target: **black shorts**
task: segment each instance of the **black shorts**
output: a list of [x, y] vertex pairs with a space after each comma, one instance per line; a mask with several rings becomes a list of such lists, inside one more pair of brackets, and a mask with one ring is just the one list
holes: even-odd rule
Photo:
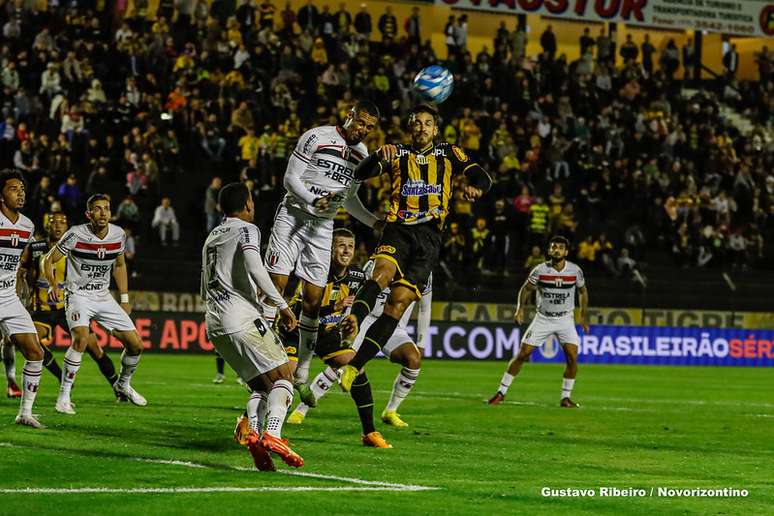
[[426, 287], [432, 272], [438, 262], [442, 241], [442, 235], [437, 226], [437, 222], [432, 221], [414, 225], [409, 225], [394, 223], [387, 223], [383, 232], [380, 242], [371, 258], [383, 258], [396, 264], [398, 271], [398, 279], [395, 283], [402, 284], [414, 290], [419, 298]]
[[55, 337], [54, 328], [58, 326], [67, 333], [69, 334], [69, 328], [66, 320], [65, 309], [60, 310], [40, 311], [35, 311], [30, 315], [37, 330], [43, 329], [44, 333], [41, 337], [41, 341], [51, 341]]
[[[324, 362], [332, 358], [341, 354], [355, 352], [348, 345], [342, 342], [340, 332], [335, 329], [331, 331], [324, 331], [318, 332], [318, 336], [314, 352]], [[283, 330], [281, 335], [289, 361], [294, 362], [298, 362], [298, 332], [294, 331], [289, 334]]]

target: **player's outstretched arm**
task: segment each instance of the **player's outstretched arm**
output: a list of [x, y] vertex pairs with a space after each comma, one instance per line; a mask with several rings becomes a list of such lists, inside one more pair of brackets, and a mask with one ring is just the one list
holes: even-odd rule
[[486, 170], [477, 163], [474, 163], [465, 168], [464, 174], [469, 183], [465, 188], [465, 196], [470, 200], [475, 200], [481, 197], [489, 191], [493, 183], [492, 178]]
[[585, 333], [589, 333], [588, 312], [588, 303], [589, 297], [587, 288], [588, 287], [584, 286], [578, 289], [578, 296], [580, 308], [580, 322], [581, 326]]
[[277, 290], [263, 264], [258, 250], [251, 246], [249, 247], [243, 247], [244, 251], [244, 258], [248, 273], [258, 287], [264, 294], [278, 309], [280, 313], [280, 318], [286, 330], [291, 331], [296, 327], [297, 321], [287, 302]]
[[344, 201], [343, 205], [346, 211], [352, 215], [356, 219], [369, 227], [374, 228], [380, 220], [377, 216], [372, 213], [365, 207], [357, 194], [359, 187], [351, 189], [346, 200]]
[[524, 308], [530, 297], [536, 289], [535, 285], [529, 282], [530, 281], [526, 279], [519, 291], [516, 311], [514, 315], [515, 322], [520, 325], [524, 323]]
[[122, 308], [127, 314], [131, 314], [132, 307], [129, 303], [128, 288], [128, 276], [124, 253], [120, 253], [117, 257], [114, 265], [112, 274], [120, 295], [120, 303]]
[[43, 266], [45, 275], [49, 285], [49, 296], [52, 301], [56, 302], [60, 301], [61, 296], [53, 268], [53, 264], [64, 258], [65, 255], [59, 250], [58, 246], [54, 246], [46, 255], [43, 260]]
[[386, 165], [390, 163], [395, 157], [397, 153], [397, 146], [393, 145], [384, 145], [359, 163], [354, 172], [355, 178], [360, 181], [377, 176], [386, 171]]

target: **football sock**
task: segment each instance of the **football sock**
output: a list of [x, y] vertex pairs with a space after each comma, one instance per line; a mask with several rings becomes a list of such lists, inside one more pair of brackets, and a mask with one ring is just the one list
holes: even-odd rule
[[130, 384], [131, 378], [135, 371], [140, 360], [141, 354], [135, 355], [130, 355], [124, 350], [121, 356], [121, 365], [119, 377], [117, 383], [120, 388], [124, 388]]
[[296, 383], [307, 383], [314, 349], [316, 345], [319, 322], [319, 317], [312, 318], [303, 313], [300, 316], [298, 327], [299, 331], [298, 362], [295, 374]]
[[338, 375], [334, 369], [329, 366], [316, 376], [310, 385], [310, 389], [314, 395], [316, 400], [320, 399], [328, 392], [332, 385], [336, 383], [338, 379]]
[[5, 368], [6, 376], [8, 383], [16, 384], [15, 353], [15, 346], [7, 339], [2, 342], [2, 357]]
[[498, 390], [498, 392], [505, 396], [514, 378], [514, 376], [510, 374], [506, 371], [503, 375]]
[[275, 437], [280, 438], [283, 424], [289, 407], [293, 399], [293, 386], [289, 380], [281, 379], [274, 382], [273, 386], [268, 395], [267, 403], [268, 407], [268, 412], [266, 420], [266, 432]]
[[408, 395], [413, 387], [420, 373], [420, 369], [411, 369], [403, 367], [398, 374], [395, 380], [391, 396], [385, 410], [391, 411], [395, 411], [405, 399]]
[[224, 373], [224, 369], [225, 361], [223, 357], [219, 354], [217, 354], [216, 359], [216, 365], [217, 373], [223, 375]]
[[369, 328], [365, 336], [360, 348], [349, 364], [359, 370], [380, 351], [382, 347], [393, 334], [398, 325], [398, 320], [390, 316], [383, 313]]
[[562, 386], [562, 393], [561, 395], [562, 399], [571, 397], [571, 393], [574, 387], [575, 379], [570, 379], [564, 378]]
[[56, 361], [55, 358], [49, 349], [45, 346], [41, 346], [43, 349], [44, 355], [43, 364], [45, 368], [55, 376], [57, 380], [61, 382], [62, 375], [62, 371], [59, 365]]
[[115, 370], [113, 362], [107, 354], [103, 352], [102, 356], [95, 360], [98, 366], [100, 371], [107, 381], [111, 386], [118, 380], [118, 376]]
[[23, 369], [23, 391], [20, 406], [20, 415], [27, 416], [31, 416], [33, 404], [37, 393], [43, 366], [43, 361], [32, 361], [26, 360]]
[[71, 392], [75, 377], [76, 376], [81, 365], [82, 357], [82, 352], [78, 352], [74, 348], [69, 347], [64, 356], [64, 368], [60, 384], [59, 399], [69, 401]]
[[250, 423], [250, 428], [260, 434], [263, 426], [263, 421], [259, 418], [259, 414], [261, 411], [261, 404], [265, 405], [267, 394], [261, 391], [262, 392], [253, 392], [248, 400], [246, 410]]
[[356, 405], [361, 422], [364, 435], [375, 431], [373, 419], [373, 409], [374, 403], [370, 384], [365, 372], [363, 372], [356, 377], [351, 388], [351, 396]]
[[369, 279], [364, 282], [364, 283], [358, 291], [355, 299], [351, 308], [350, 314], [356, 317], [359, 325], [363, 320], [373, 309], [375, 305], [377, 297], [381, 293], [382, 289], [376, 281]]

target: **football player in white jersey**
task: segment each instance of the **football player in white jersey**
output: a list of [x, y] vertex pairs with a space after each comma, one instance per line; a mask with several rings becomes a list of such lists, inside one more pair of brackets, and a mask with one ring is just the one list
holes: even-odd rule
[[275, 470], [269, 451], [279, 455], [285, 463], [293, 467], [300, 467], [305, 462], [280, 435], [287, 411], [293, 399], [292, 372], [284, 347], [261, 313], [258, 298], [259, 291], [280, 309], [281, 324], [290, 332], [298, 325], [295, 316], [273, 284], [260, 258], [260, 232], [253, 222], [254, 206], [250, 190], [242, 183], [230, 183], [219, 192], [219, 204], [226, 217], [222, 223], [211, 231], [206, 240], [202, 253], [201, 294], [206, 304], [205, 318], [207, 334], [220, 354], [253, 391], [245, 415], [238, 419], [234, 439], [248, 447], [258, 470]]
[[43, 366], [44, 353], [31, 318], [21, 301], [19, 295], [20, 282], [16, 281], [20, 263], [27, 259], [28, 245], [34, 234], [34, 225], [30, 219], [19, 212], [26, 200], [26, 188], [22, 175], [16, 171], [7, 169], [0, 171], [0, 338], [10, 338], [11, 342], [20, 350], [25, 359], [20, 410], [15, 420], [17, 424], [40, 428], [44, 426], [32, 415], [32, 407], [37, 393]]
[[550, 261], [539, 264], [533, 269], [519, 291], [517, 308], [514, 317], [516, 323], [520, 325], [524, 322], [524, 307], [533, 292], [537, 291], [536, 315], [524, 334], [518, 355], [510, 360], [506, 371], [503, 376], [497, 393], [487, 402], [491, 405], [501, 404], [511, 383], [535, 348], [544, 345], [548, 339], [554, 336], [562, 347], [565, 354], [566, 364], [563, 377], [560, 406], [568, 408], [576, 408], [580, 406], [570, 398], [574, 385], [577, 372], [577, 358], [580, 341], [574, 321], [575, 293], [577, 289], [580, 312], [580, 325], [587, 334], [589, 330], [587, 309], [589, 296], [583, 272], [577, 264], [566, 260], [570, 247], [569, 241], [563, 236], [554, 236], [549, 243], [549, 253]]
[[[302, 282], [303, 307], [299, 323], [299, 359], [295, 376], [296, 386], [304, 399], [311, 394], [305, 385], [316, 340], [319, 321], [319, 312], [330, 266], [333, 225], [333, 219], [340, 207], [344, 207], [355, 218], [370, 227], [380, 229], [384, 223], [365, 209], [357, 195], [359, 183], [354, 177], [354, 169], [367, 155], [367, 148], [362, 142], [377, 125], [379, 118], [378, 108], [371, 102], [361, 101], [354, 106], [342, 125], [315, 127], [301, 136], [289, 160], [284, 180], [287, 193], [277, 210], [265, 257], [266, 266], [278, 291], [283, 294], [292, 271]], [[262, 303], [265, 317], [272, 324], [277, 309], [270, 303]]]
[[[89, 223], [72, 226], [43, 259], [44, 270], [49, 286], [49, 299], [53, 302], [59, 301], [63, 295], [55, 275], [53, 264], [67, 256], [67, 267], [64, 289], [65, 312], [71, 335], [72, 343], [65, 354], [62, 378], [59, 395], [55, 407], [58, 412], [71, 415], [75, 414], [71, 401], [71, 390], [88, 343], [91, 321], [96, 321], [113, 334], [124, 346], [118, 380], [112, 386], [119, 401], [129, 401], [138, 406], [147, 406], [147, 400], [131, 386], [131, 379], [138, 365], [143, 349], [143, 344], [130, 317], [131, 307], [129, 303], [127, 270], [124, 254], [126, 238], [123, 228], [109, 223], [111, 216], [110, 198], [104, 194], [95, 194], [88, 199], [86, 215]], [[120, 304], [114, 299], [109, 290], [111, 273], [120, 294]]]
[[[419, 309], [417, 317], [417, 337], [416, 342], [409, 336], [407, 328], [415, 303], [411, 304], [404, 313], [395, 331], [381, 350], [391, 361], [402, 366], [394, 382], [390, 398], [381, 415], [382, 422], [397, 428], [404, 428], [410, 426], [400, 418], [397, 411], [401, 403], [406, 399], [417, 380], [420, 373], [422, 352], [424, 350], [431, 319], [432, 295], [432, 273], [418, 303]], [[338, 356], [339, 362], [334, 365], [338, 368], [348, 363], [362, 344], [367, 328], [377, 320], [382, 313], [390, 292], [389, 286], [379, 294], [374, 309], [363, 321], [360, 332], [352, 344], [352, 353]], [[317, 401], [328, 392], [336, 377], [336, 373], [330, 365], [310, 382]], [[310, 407], [300, 402], [288, 419], [288, 423], [302, 423]], [[374, 261], [370, 261], [363, 267], [367, 278], [371, 277], [374, 267]]]

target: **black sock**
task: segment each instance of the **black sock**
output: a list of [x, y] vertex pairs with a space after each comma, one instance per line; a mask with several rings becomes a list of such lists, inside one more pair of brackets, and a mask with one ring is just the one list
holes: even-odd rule
[[361, 286], [352, 305], [350, 314], [356, 317], [359, 325], [363, 320], [372, 310], [375, 305], [377, 297], [381, 292], [383, 290], [376, 281], [369, 279]]
[[224, 369], [225, 361], [223, 357], [219, 354], [216, 357], [216, 363], [217, 373], [223, 375], [224, 373]]
[[373, 419], [373, 409], [374, 403], [370, 384], [365, 372], [363, 372], [356, 377], [352, 385], [350, 393], [352, 398], [356, 405], [361, 422], [364, 435], [375, 431]]
[[118, 380], [118, 376], [115, 370], [114, 365], [112, 361], [106, 353], [103, 353], [100, 358], [95, 360], [101, 372], [111, 386]]
[[59, 382], [61, 382], [62, 375], [62, 371], [59, 365], [56, 361], [55, 358], [47, 346], [40, 346], [43, 348], [44, 356], [43, 363], [46, 369], [50, 372], [56, 377]]
[[399, 320], [383, 313], [369, 328], [360, 347], [355, 356], [348, 364], [359, 369], [360, 369], [371, 359], [377, 354], [392, 335], [397, 327]]

